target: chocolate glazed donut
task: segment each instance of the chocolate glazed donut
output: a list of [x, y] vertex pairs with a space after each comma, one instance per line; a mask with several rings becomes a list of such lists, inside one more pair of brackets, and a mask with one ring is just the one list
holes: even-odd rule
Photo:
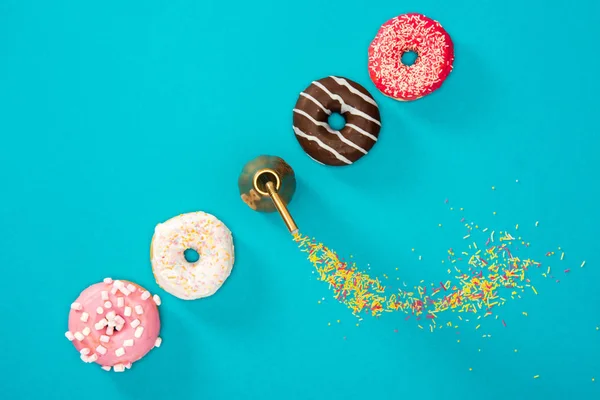
[[[352, 164], [365, 155], [374, 145], [377, 141], [381, 126], [379, 109], [374, 99], [366, 89], [357, 83], [341, 77], [330, 76], [313, 82], [305, 91], [301, 93], [294, 109], [293, 128], [297, 139], [304, 150], [314, 160], [323, 164], [334, 166], [342, 166]], [[345, 119], [346, 123], [340, 131], [332, 129], [328, 122], [328, 117], [333, 113], [340, 113]]]

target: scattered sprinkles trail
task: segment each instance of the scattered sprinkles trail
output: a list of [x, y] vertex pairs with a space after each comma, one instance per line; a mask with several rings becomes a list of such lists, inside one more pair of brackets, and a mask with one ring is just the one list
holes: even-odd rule
[[[407, 315], [405, 319], [415, 318], [422, 330], [424, 322], [429, 325], [428, 330], [441, 329], [445, 326], [455, 328], [464, 320], [487, 318], [493, 315], [496, 308], [502, 306], [509, 300], [521, 298], [521, 293], [539, 294], [529, 277], [533, 270], [539, 271], [539, 275], [561, 282], [552, 274], [550, 266], [542, 268], [542, 263], [529, 258], [522, 258], [518, 255], [519, 246], [528, 248], [530, 244], [506, 231], [490, 231], [486, 228], [482, 230], [472, 223], [466, 223], [463, 217], [462, 221], [469, 232], [462, 238], [468, 243], [468, 251], [455, 252], [452, 248], [447, 250], [447, 260], [442, 261], [451, 267], [447, 269], [448, 278], [428, 285], [422, 283], [412, 289], [387, 290], [380, 280], [359, 269], [356, 264], [347, 262], [340, 258], [334, 250], [300, 232], [293, 237], [302, 252], [307, 253], [307, 257], [315, 269], [319, 280], [327, 283], [338, 301], [350, 309], [354, 315], [360, 319], [365, 315], [378, 317], [387, 312], [400, 311]], [[471, 237], [472, 233], [483, 237], [485, 244], [479, 244]], [[560, 257], [561, 262], [565, 253], [558, 247]], [[553, 258], [556, 253], [552, 251], [545, 255]], [[506, 322], [500, 318], [499, 322], [506, 328]], [[449, 315], [459, 318], [443, 318]], [[481, 327], [478, 321], [476, 330]], [[565, 274], [571, 270], [564, 269]]]

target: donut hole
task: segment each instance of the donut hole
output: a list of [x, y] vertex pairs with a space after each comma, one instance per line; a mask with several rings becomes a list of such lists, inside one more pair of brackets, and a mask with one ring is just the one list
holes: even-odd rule
[[335, 130], [340, 130], [344, 127], [346, 123], [346, 119], [345, 118], [342, 114], [335, 112], [328, 117], [328, 123], [331, 128]]
[[418, 53], [412, 50], [407, 50], [406, 52], [405, 50], [401, 56], [401, 61], [403, 65], [407, 66], [411, 66], [415, 64], [418, 58]]
[[194, 249], [189, 248], [184, 251], [184, 257], [186, 261], [190, 263], [194, 263], [198, 261], [200, 258], [200, 256], [198, 252]]

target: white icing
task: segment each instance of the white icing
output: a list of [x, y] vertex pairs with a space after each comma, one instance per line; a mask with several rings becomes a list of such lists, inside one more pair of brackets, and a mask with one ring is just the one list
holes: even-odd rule
[[357, 126], [353, 124], [347, 123], [345, 126], [349, 127], [366, 136], [375, 141], [377, 141], [377, 137], [365, 131]]
[[307, 139], [308, 140], [316, 142], [319, 146], [333, 154], [336, 158], [343, 162], [347, 164], [352, 164], [352, 162], [337, 152], [332, 148], [324, 143], [314, 136], [306, 134], [299, 129], [293, 125], [293, 129], [296, 135]]
[[326, 87], [319, 82], [313, 81], [312, 83], [318, 87], [326, 93], [333, 99], [338, 101], [341, 105], [341, 110], [342, 114], [348, 112], [355, 115], [362, 117], [375, 123], [380, 126], [382, 126], [380, 122], [369, 115], [351, 106], [347, 105], [344, 101], [339, 95], [331, 93]]
[[334, 76], [329, 77], [336, 81], [335, 82], [346, 87], [353, 93], [359, 96], [369, 103], [375, 106], [376, 107], [378, 107], [377, 104], [374, 99], [355, 88], [346, 80], [342, 78]]
[[320, 102], [310, 95], [304, 92], [301, 92], [300, 95], [310, 100], [323, 110], [327, 115], [331, 115], [331, 111], [325, 108]]
[[[230, 274], [234, 263], [234, 249], [232, 236], [230, 230], [214, 216], [203, 212], [194, 212], [180, 215], [156, 226], [152, 244], [152, 250], [151, 259], [153, 271], [158, 284], [165, 290], [176, 297], [187, 300], [191, 300], [209, 296], [213, 294], [219, 289]], [[200, 256], [199, 260], [193, 263], [188, 262], [183, 254], [186, 249], [195, 249]]]
[[320, 122], [312, 118], [310, 115], [303, 111], [298, 109], [293, 109], [294, 112], [302, 115], [308, 119], [313, 123], [326, 129], [330, 133], [335, 135], [344, 143], [350, 146], [363, 153], [363, 154], [367, 154], [367, 151], [362, 148], [353, 142], [343, 136], [339, 131], [331, 129], [328, 123], [324, 122]]

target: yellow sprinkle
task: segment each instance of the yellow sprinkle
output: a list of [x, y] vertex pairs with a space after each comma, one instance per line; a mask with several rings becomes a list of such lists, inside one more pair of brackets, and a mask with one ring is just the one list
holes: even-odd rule
[[439, 227], [443, 227], [442, 226], [441, 222], [440, 224], [438, 224]]
[[477, 331], [480, 327], [480, 325], [477, 325], [476, 328]]
[[465, 208], [460, 208], [460, 211], [463, 211], [464, 209]]
[[495, 186], [492, 186], [492, 190], [495, 190]]
[[563, 260], [564, 258], [565, 253], [563, 251], [560, 258], [560, 260]]
[[422, 329], [424, 328], [420, 325], [417, 326], [421, 329]]
[[413, 248], [410, 250], [413, 252], [416, 250]]
[[528, 313], [526, 312], [521, 313], [525, 316], [528, 316]]
[[516, 224], [515, 229], [518, 230], [519, 226], [519, 224]]
[[593, 376], [591, 380], [593, 381], [591, 382], [595, 382], [595, 378]]
[[460, 343], [460, 339], [456, 341], [458, 342], [456, 343]]
[[538, 379], [540, 375], [536, 375], [535, 374], [534, 379]]
[[494, 211], [493, 214], [494, 215], [498, 214]]
[[328, 326], [331, 326], [331, 324], [332, 323], [328, 322]]
[[474, 369], [470, 368], [469, 367], [469, 371], [472, 371]]
[[539, 225], [539, 221], [536, 221], [535, 224], [536, 227], [540, 226]]
[[517, 353], [519, 351], [516, 349], [514, 349], [514, 352]]
[[358, 328], [359, 324], [359, 323], [357, 323], [356, 325]]
[[585, 266], [586, 262], [587, 261], [583, 261], [580, 267], [581, 268], [583, 268]]
[[534, 286], [531, 286], [532, 289], [535, 294], [537, 295], [538, 293]]
[[337, 320], [337, 323], [340, 323], [340, 320]]

